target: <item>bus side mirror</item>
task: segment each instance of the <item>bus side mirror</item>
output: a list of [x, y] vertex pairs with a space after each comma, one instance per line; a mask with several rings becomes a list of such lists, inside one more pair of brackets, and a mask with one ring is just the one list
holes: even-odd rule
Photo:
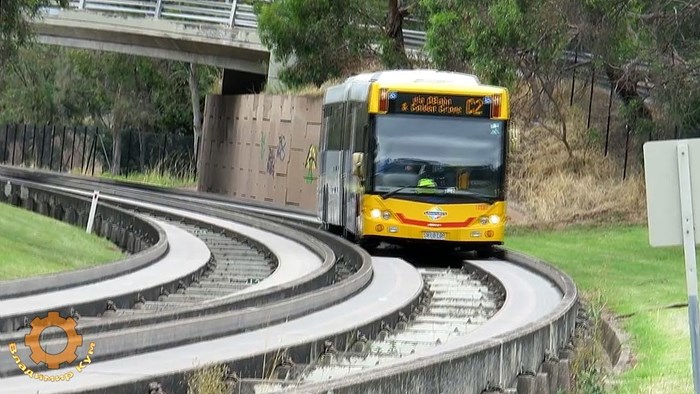
[[356, 152], [352, 154], [353, 171], [352, 169], [353, 175], [354, 175], [358, 176], [361, 180], [363, 177], [364, 173], [364, 169], [363, 164], [364, 154], [361, 152]]

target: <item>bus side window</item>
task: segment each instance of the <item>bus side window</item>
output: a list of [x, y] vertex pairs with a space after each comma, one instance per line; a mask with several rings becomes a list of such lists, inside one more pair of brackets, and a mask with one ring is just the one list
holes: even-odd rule
[[458, 172], [457, 181], [457, 189], [462, 190], [467, 190], [469, 187], [469, 172], [466, 170], [462, 170]]

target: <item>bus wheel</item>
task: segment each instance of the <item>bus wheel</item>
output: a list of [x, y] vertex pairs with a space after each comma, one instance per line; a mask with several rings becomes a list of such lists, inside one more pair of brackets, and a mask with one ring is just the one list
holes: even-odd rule
[[480, 247], [475, 250], [476, 257], [480, 259], [487, 259], [493, 256], [493, 251], [491, 247], [489, 246], [485, 246], [487, 247]]
[[364, 239], [360, 239], [358, 243], [360, 247], [361, 247], [370, 253], [376, 250], [380, 243], [378, 240], [370, 239], [362, 238]]

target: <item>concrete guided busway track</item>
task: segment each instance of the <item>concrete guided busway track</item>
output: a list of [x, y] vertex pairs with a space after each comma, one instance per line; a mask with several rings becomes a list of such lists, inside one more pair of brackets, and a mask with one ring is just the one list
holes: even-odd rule
[[[467, 264], [468, 269], [490, 276], [505, 293], [505, 299], [497, 311], [477, 327], [472, 327], [467, 335], [459, 336], [435, 345], [414, 349], [411, 357], [387, 358], [359, 374], [343, 373], [340, 378], [309, 378], [310, 374], [301, 372], [307, 379], [301, 382], [305, 390], [314, 390], [331, 385], [341, 392], [405, 392], [406, 386], [432, 388], [424, 392], [478, 392], [495, 384], [505, 388], [512, 386], [520, 370], [537, 371], [547, 353], [554, 354], [568, 342], [574, 326], [576, 310], [576, 290], [569, 278], [547, 265], [507, 251], [504, 260], [472, 261]], [[0, 167], [0, 174], [89, 192], [94, 189], [125, 198], [139, 199], [173, 207], [194, 207], [202, 212], [217, 212], [221, 218], [236, 211], [247, 211], [244, 203], [226, 201], [220, 197], [216, 203], [192, 193], [154, 191], [149, 188], [113, 182], [96, 182], [90, 179]], [[386, 333], [396, 334], [411, 327], [427, 312], [445, 308], [445, 304], [433, 304], [432, 294], [437, 294], [438, 290], [430, 290], [419, 306], [414, 305], [396, 319], [389, 319], [379, 326], [381, 330], [370, 329], [363, 332], [370, 341], [376, 344], [389, 337]], [[312, 353], [310, 345], [278, 340], [277, 348], [286, 346], [295, 354], [294, 361], [312, 365], [317, 364], [308, 352], [318, 355], [318, 340]], [[230, 351], [213, 358], [221, 362], [232, 361], [234, 370], [245, 371], [240, 364], [243, 359], [250, 361], [260, 357], [252, 352], [246, 354]], [[287, 219], [281, 219], [274, 210], [259, 206], [251, 208], [259, 215], [265, 215], [280, 223], [290, 222], [296, 214], [285, 213]], [[173, 379], [181, 376], [182, 369], [171, 364], [169, 372], [161, 375]], [[307, 330], [317, 332], [315, 324], [300, 317], [295, 320], [306, 323]], [[307, 224], [296, 226], [313, 228], [313, 220], [303, 216], [298, 218]], [[239, 380], [239, 389], [250, 388], [252, 380]], [[447, 374], [460, 374], [461, 378], [449, 380], [438, 377]], [[260, 371], [248, 370], [242, 377], [261, 376]], [[332, 307], [335, 308], [360, 297], [360, 293]], [[278, 379], [279, 387], [288, 386], [291, 382]], [[357, 344], [359, 336], [355, 335], [354, 343], [341, 343], [346, 347]], [[339, 337], [329, 335], [338, 349]], [[318, 332], [317, 338], [324, 338], [323, 332]], [[313, 313], [323, 313], [331, 308], [327, 308]], [[330, 365], [339, 360], [331, 357]], [[529, 274], [532, 280], [522, 280]], [[421, 376], [419, 381], [409, 376]], [[327, 351], [323, 360], [329, 360]], [[317, 234], [321, 238], [332, 236]], [[174, 382], [168, 378], [162, 382]], [[376, 269], [381, 263], [375, 261]], [[329, 351], [327, 342], [324, 350]]]

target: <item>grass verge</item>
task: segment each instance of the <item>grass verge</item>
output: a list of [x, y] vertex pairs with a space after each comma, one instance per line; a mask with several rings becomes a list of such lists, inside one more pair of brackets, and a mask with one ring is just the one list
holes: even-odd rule
[[585, 297], [597, 296], [604, 308], [615, 315], [622, 317], [617, 324], [628, 333], [635, 360], [634, 366], [617, 378], [609, 388], [611, 393], [692, 393], [692, 381], [689, 337], [687, 319], [687, 307], [673, 307], [687, 302], [683, 254], [681, 248], [651, 248], [648, 244], [647, 227], [638, 225], [608, 225], [596, 227], [580, 226], [554, 231], [511, 230], [506, 242], [506, 246], [540, 258], [560, 268], [571, 276]]
[[100, 177], [114, 180], [139, 183], [162, 187], [183, 188], [196, 188], [197, 184], [197, 180], [195, 175], [191, 173], [179, 174], [172, 173], [171, 171], [162, 171], [158, 168], [154, 168], [143, 173], [131, 173], [128, 175], [115, 175], [108, 172], [101, 173]]
[[124, 255], [117, 246], [107, 240], [87, 233], [79, 228], [11, 205], [0, 203], [0, 280], [9, 280], [83, 268], [117, 260]]

